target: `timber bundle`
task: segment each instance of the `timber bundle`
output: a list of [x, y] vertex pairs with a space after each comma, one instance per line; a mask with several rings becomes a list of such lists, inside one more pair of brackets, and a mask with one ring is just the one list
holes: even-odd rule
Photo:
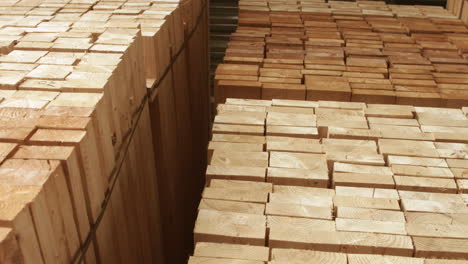
[[206, 263], [279, 264], [293, 263], [352, 264], [388, 263], [397, 264], [457, 264], [468, 263], [468, 140], [468, 108], [456, 109], [326, 101], [258, 100], [228, 99], [226, 103], [218, 105], [218, 114], [215, 118], [212, 139], [209, 144], [209, 163], [206, 173], [206, 186], [203, 192], [194, 232], [196, 244], [194, 254], [190, 259], [190, 264]]
[[417, 6], [389, 5], [382, 1], [362, 1], [352, 2], [332, 1], [240, 0], [239, 5], [239, 24], [237, 29], [230, 37], [223, 62], [216, 70], [215, 101], [222, 104], [226, 98], [265, 99], [289, 99], [315, 101], [320, 100], [348, 101], [384, 104], [404, 104], [420, 106], [460, 107], [468, 103], [468, 29], [459, 18], [440, 6]]

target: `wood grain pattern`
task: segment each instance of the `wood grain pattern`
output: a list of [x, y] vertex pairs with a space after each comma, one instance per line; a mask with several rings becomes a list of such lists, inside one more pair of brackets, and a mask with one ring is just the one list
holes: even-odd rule
[[194, 254], [194, 256], [223, 258], [242, 259], [246, 260], [267, 261], [269, 258], [269, 252], [268, 248], [259, 246], [240, 245], [230, 244], [223, 244], [213, 243], [201, 242], [196, 244]]
[[[165, 254], [171, 263], [184, 263], [192, 243], [187, 237], [191, 236], [190, 222], [194, 222], [199, 195], [202, 187], [207, 156], [208, 128], [209, 121], [208, 62], [204, 55], [208, 55], [207, 14], [204, 1], [196, 0], [182, 3], [149, 3], [90, 1], [47, 3], [43, 1], [3, 2], [0, 8], [1, 15], [7, 15], [6, 9], [15, 9], [12, 16], [0, 23], [0, 76], [1, 140], [0, 153], [2, 186], [1, 197], [9, 209], [3, 212], [0, 226], [11, 228], [18, 247], [2, 238], [6, 245], [11, 244], [11, 254], [21, 253], [12, 260], [9, 254], [1, 253], [2, 263], [70, 263], [74, 257], [83, 253], [83, 263], [166, 263]], [[13, 189], [23, 186], [26, 193], [32, 193], [29, 187], [38, 188], [37, 195], [30, 199], [21, 199]], [[184, 179], [186, 188], [180, 197], [173, 196], [176, 187]], [[170, 233], [175, 230], [178, 241], [163, 237], [162, 227]], [[89, 236], [91, 241], [85, 253], [79, 251]], [[96, 232], [89, 227], [99, 221]], [[151, 96], [146, 88], [153, 89]], [[177, 160], [181, 163], [174, 169]]]

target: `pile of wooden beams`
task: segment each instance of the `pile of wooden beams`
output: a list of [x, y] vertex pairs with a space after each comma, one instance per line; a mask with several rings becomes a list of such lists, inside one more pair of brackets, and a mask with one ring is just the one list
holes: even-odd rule
[[241, 0], [239, 4], [239, 26], [231, 36], [223, 63], [218, 66], [215, 78], [215, 103], [223, 103], [226, 98], [267, 99], [326, 100], [442, 107], [460, 107], [468, 103], [468, 29], [457, 17], [441, 7], [388, 5], [380, 1], [341, 2], [337, 1], [259, 1]]
[[208, 46], [207, 8], [205, 0], [149, 0], [109, 1], [87, 0], [1, 0], [0, 5], [0, 263], [184, 263], [193, 245], [191, 234], [196, 214], [197, 198], [203, 186], [204, 167], [206, 163], [206, 145], [209, 133]]
[[468, 108], [454, 109], [325, 101], [259, 100], [228, 99], [226, 103], [218, 105], [218, 114], [215, 118], [212, 139], [209, 144], [209, 163], [206, 173], [206, 186], [203, 192], [194, 233], [196, 248], [188, 263], [247, 263], [251, 264], [272, 263], [356, 263], [395, 263], [444, 264], [468, 263]]

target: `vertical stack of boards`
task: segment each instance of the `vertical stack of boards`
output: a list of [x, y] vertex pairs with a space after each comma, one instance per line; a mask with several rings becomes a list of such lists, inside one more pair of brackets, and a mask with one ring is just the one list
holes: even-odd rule
[[193, 246], [192, 231], [206, 163], [206, 146], [209, 135], [208, 46], [207, 9], [205, 0], [121, 0], [117, 1], [81, 0], [1, 0], [0, 5], [0, 263], [32, 263], [36, 264], [79, 263], [184, 263]]
[[222, 104], [226, 98], [265, 99], [325, 100], [446, 107], [460, 107], [468, 103], [468, 29], [461, 20], [442, 7], [426, 6], [387, 5], [381, 1], [366, 1], [348, 2], [315, 0], [294, 1], [272, 0], [255, 1], [251, 0], [239, 0], [239, 26], [231, 36], [223, 63], [218, 66], [215, 78], [215, 101]]
[[447, 4], [446, 6], [447, 10], [448, 10], [457, 17], [461, 19], [465, 24], [468, 24], [468, 1], [464, 0], [447, 0]]
[[326, 101], [260, 100], [228, 99], [226, 103], [218, 106], [208, 150], [209, 164], [206, 173], [206, 186], [203, 192], [194, 231], [195, 251], [188, 264], [307, 264], [311, 263], [330, 264], [467, 264], [468, 258], [468, 108], [442, 108]]

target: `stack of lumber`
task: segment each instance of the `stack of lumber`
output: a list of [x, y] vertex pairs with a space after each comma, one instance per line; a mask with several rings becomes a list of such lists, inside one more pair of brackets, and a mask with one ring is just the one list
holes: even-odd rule
[[194, 233], [196, 244], [194, 253], [188, 263], [236, 263], [255, 264], [268, 263], [344, 263], [394, 263], [447, 264], [468, 263], [468, 108], [454, 109], [329, 101], [259, 100], [227, 99], [226, 104], [218, 104], [218, 114], [215, 118], [212, 138], [209, 144], [209, 164], [206, 171], [206, 186], [203, 192]]
[[208, 101], [207, 14], [204, 0], [128, 0], [114, 1], [82, 0], [0, 0], [0, 263], [183, 263], [192, 247], [191, 227], [195, 218], [197, 189], [201, 191], [209, 130]]
[[340, 2], [336, 1], [259, 1], [241, 0], [239, 4], [239, 26], [231, 36], [223, 63], [218, 66], [215, 78], [215, 103], [222, 103], [228, 98], [265, 99], [327, 100], [443, 107], [460, 107], [468, 103], [468, 55], [467, 51], [468, 31], [463, 22], [442, 7], [428, 6], [410, 6], [388, 5], [379, 1]]

